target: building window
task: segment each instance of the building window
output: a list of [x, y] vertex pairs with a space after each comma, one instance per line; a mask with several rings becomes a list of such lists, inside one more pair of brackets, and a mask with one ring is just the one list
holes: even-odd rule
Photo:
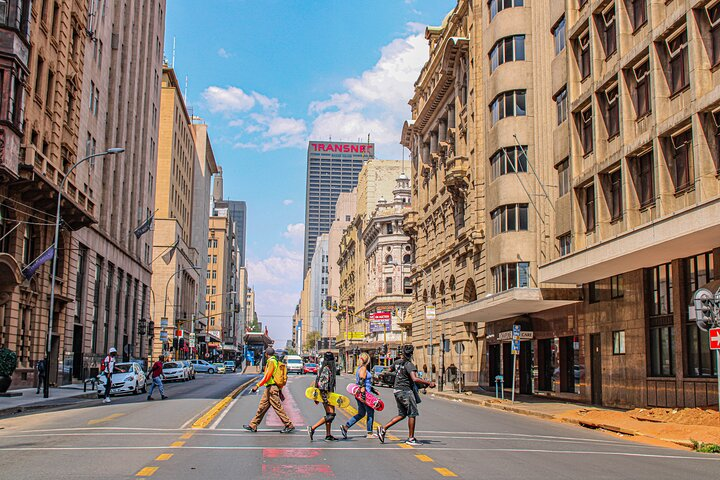
[[690, 187], [693, 181], [692, 162], [692, 129], [690, 127], [682, 133], [671, 136], [672, 158], [673, 167], [672, 170], [676, 193]]
[[565, 159], [556, 166], [558, 174], [558, 196], [561, 197], [568, 193], [570, 190], [570, 178], [569, 163], [569, 159]]
[[393, 234], [393, 225], [390, 223], [389, 222], [386, 226], [386, 233], [389, 234]]
[[619, 133], [619, 111], [618, 88], [617, 84], [604, 91], [604, 116], [608, 137], [609, 140], [620, 134]]
[[647, 23], [647, 15], [646, 0], [630, 0], [631, 4], [631, 11], [632, 19], [631, 19], [634, 31], [636, 31]]
[[584, 206], [584, 210], [586, 226], [586, 232], [590, 232], [594, 231], [596, 225], [595, 218], [595, 188], [593, 183], [584, 189], [584, 198], [585, 202]]
[[720, 1], [714, 5], [705, 9], [710, 23], [711, 51], [711, 63], [713, 67], [720, 64]]
[[515, 90], [501, 93], [494, 99], [490, 106], [492, 122], [493, 125], [503, 118], [514, 116], [526, 116], [526, 90]]
[[563, 122], [567, 120], [568, 111], [567, 94], [567, 89], [568, 88], [564, 87], [555, 95], [554, 99], [556, 104], [557, 120], [558, 125], [562, 124]]
[[581, 80], [583, 80], [590, 76], [591, 70], [591, 63], [590, 40], [589, 31], [587, 31], [578, 38], [578, 62]]
[[602, 23], [601, 32], [605, 53], [607, 58], [614, 54], [617, 50], [617, 43], [616, 12], [615, 5], [613, 2], [601, 15], [601, 19]]
[[393, 292], [393, 281], [392, 277], [387, 277], [385, 280], [385, 293], [388, 294], [392, 294]]
[[493, 236], [510, 231], [524, 231], [528, 230], [528, 204], [515, 204], [502, 206], [494, 210], [491, 214]]
[[611, 285], [611, 299], [622, 298], [624, 295], [624, 284], [623, 275], [622, 274], [611, 277], [610, 281]]
[[670, 90], [672, 95], [677, 94], [689, 85], [687, 47], [687, 31], [683, 30], [670, 39], [666, 40], [666, 46], [669, 57], [670, 81]]
[[[685, 327], [687, 342], [686, 352], [688, 371], [689, 376], [696, 377], [715, 376], [717, 367], [709, 346], [709, 335], [699, 329], [694, 319], [687, 318]], [[685, 298], [689, 299], [685, 307], [692, 307], [693, 303], [691, 299], [695, 291], [714, 279], [713, 272], [713, 256], [712, 251], [692, 257], [684, 259], [684, 284]]]
[[566, 20], [564, 15], [555, 26], [552, 30], [552, 32], [554, 39], [554, 49], [556, 56], [560, 53], [565, 49], [566, 39]]
[[560, 256], [565, 256], [571, 253], [571, 233], [567, 233], [558, 237], [559, 244], [559, 248]]
[[592, 303], [596, 303], [600, 301], [600, 290], [596, 282], [590, 282], [588, 285], [588, 302], [592, 304]]
[[0, 204], [0, 253], [9, 253], [10, 243], [10, 234], [12, 227], [8, 222], [9, 218], [8, 216], [9, 210], [5, 205]]
[[642, 154], [634, 157], [631, 162], [633, 177], [633, 181], [638, 199], [641, 208], [644, 208], [654, 203], [654, 181], [653, 177], [654, 173], [653, 164], [653, 152], [652, 149]]
[[525, 61], [525, 35], [516, 35], [503, 38], [497, 41], [491, 50], [489, 55], [490, 61], [490, 71], [491, 73], [499, 66], [505, 63], [515, 61]]
[[594, 145], [593, 138], [593, 127], [592, 110], [591, 106], [588, 106], [577, 115], [578, 120], [581, 143], [583, 151], [583, 155], [589, 155], [593, 150]]
[[491, 172], [493, 180], [503, 175], [510, 173], [524, 173], [528, 171], [527, 168], [526, 146], [517, 146], [513, 147], [504, 147], [495, 152], [491, 158]]
[[672, 315], [673, 311], [673, 298], [672, 271], [671, 264], [668, 263], [648, 269], [648, 280], [650, 291], [649, 290], [650, 312], [650, 316]]
[[490, 0], [489, 2], [490, 18], [491, 22], [499, 12], [505, 9], [515, 7], [522, 7], [524, 0]]
[[612, 331], [613, 337], [613, 355], [625, 355], [625, 331], [624, 330], [620, 331]]
[[391, 264], [393, 263], [393, 259], [392, 255], [387, 255], [385, 259], [385, 264]]
[[514, 288], [525, 288], [529, 287], [529, 262], [521, 262], [519, 263], [511, 263], [499, 265], [492, 269], [494, 283], [495, 293], [497, 293]]
[[650, 359], [650, 376], [674, 376], [674, 353], [673, 342], [674, 338], [673, 315], [673, 304], [672, 297], [673, 293], [671, 264], [663, 264], [646, 270], [646, 284], [645, 293], [649, 303]]
[[588, 0], [578, 0], [578, 8], [581, 9], [588, 3]]
[[622, 219], [623, 211], [622, 175], [621, 169], [618, 169], [609, 174], [610, 190], [610, 205], [611, 221], [614, 222]]
[[650, 83], [649, 60], [645, 59], [644, 61], [633, 68], [633, 72], [635, 79], [635, 84], [633, 92], [633, 99], [636, 111], [636, 118], [639, 119], [647, 115], [651, 111], [650, 106]]
[[412, 295], [413, 293], [413, 288], [411, 280], [409, 277], [405, 277], [403, 282], [404, 292], [405, 295]]

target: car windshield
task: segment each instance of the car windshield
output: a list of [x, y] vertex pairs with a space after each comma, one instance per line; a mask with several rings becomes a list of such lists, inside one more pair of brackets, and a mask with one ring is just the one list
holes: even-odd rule
[[317, 364], [313, 363], [308, 363], [304, 365], [307, 367], [313, 368], [317, 367]]
[[297, 364], [302, 364], [302, 361], [298, 359], [288, 359], [287, 362], [289, 365], [290, 363]]
[[225, 365], [234, 365], [234, 362], [232, 361], [227, 361], [226, 360]]
[[132, 364], [116, 364], [114, 367], [113, 374], [120, 374], [129, 373], [132, 369]]
[[383, 371], [383, 370], [387, 368], [388, 367], [380, 366], [378, 365], [373, 368], [374, 373], [378, 374], [379, 373]]
[[163, 365], [163, 369], [170, 369], [181, 368], [179, 364], [172, 362], [168, 362]]

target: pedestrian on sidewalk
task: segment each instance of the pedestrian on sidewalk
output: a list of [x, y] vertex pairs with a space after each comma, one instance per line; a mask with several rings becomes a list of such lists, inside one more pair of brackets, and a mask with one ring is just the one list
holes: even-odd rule
[[[339, 427], [345, 440], [348, 438], [347, 433], [352, 426], [362, 419], [366, 417], [367, 433], [367, 438], [371, 438], [374, 436], [373, 431], [374, 418], [375, 410], [360, 400], [356, 398], [357, 408], [358, 413], [344, 424]], [[360, 391], [363, 395], [367, 392], [373, 392], [372, 377], [370, 370], [370, 356], [364, 352], [359, 355], [359, 366], [356, 371], [356, 382], [360, 387]]]
[[[339, 440], [332, 435], [332, 423], [336, 416], [335, 407], [330, 404], [328, 395], [334, 392], [336, 386], [335, 365], [335, 358], [333, 352], [324, 352], [322, 365], [318, 371], [315, 381], [315, 386], [320, 392], [325, 415], [313, 425], [308, 427], [308, 434], [312, 442], [315, 430], [324, 424], [326, 429], [325, 441], [328, 442]], [[320, 403], [315, 400], [315, 404]]]
[[103, 372], [106, 378], [105, 393], [103, 403], [111, 403], [110, 397], [110, 393], [112, 385], [112, 374], [113, 376], [116, 361], [117, 351], [115, 347], [111, 347], [108, 352], [108, 354], [103, 361]]
[[420, 401], [417, 384], [420, 384], [432, 388], [436, 386], [434, 382], [427, 381], [417, 376], [417, 367], [413, 364], [412, 359], [414, 351], [414, 345], [407, 344], [402, 347], [402, 359], [393, 364], [391, 371], [396, 371], [396, 376], [394, 384], [394, 394], [399, 413], [385, 425], [377, 427], [377, 434], [381, 443], [385, 443], [385, 437], [387, 430], [407, 417], [408, 423], [409, 436], [405, 443], [409, 445], [422, 445], [415, 437], [416, 418], [419, 414], [417, 405]]
[[276, 383], [274, 376], [275, 372], [278, 367], [278, 361], [275, 355], [275, 350], [271, 347], [266, 349], [265, 354], [267, 361], [264, 375], [261, 381], [252, 388], [253, 393], [264, 385], [266, 387], [261, 399], [255, 416], [248, 425], [243, 425], [244, 429], [252, 432], [256, 432], [259, 425], [271, 406], [284, 425], [280, 433], [290, 433], [295, 430], [294, 425], [285, 412], [282, 405], [282, 393], [281, 389]]
[[159, 390], [161, 395], [161, 400], [164, 400], [168, 398], [164, 393], [164, 389], [162, 380], [165, 378], [163, 372], [163, 364], [165, 359], [163, 355], [160, 355], [159, 359], [153, 364], [149, 373], [151, 377], [152, 382], [147, 398], [148, 401], [153, 400], [152, 395], [156, 385]]
[[44, 382], [46, 382], [46, 364], [44, 359], [42, 359], [37, 362], [36, 366], [37, 376], [38, 378], [36, 394], [39, 394], [44, 385]]

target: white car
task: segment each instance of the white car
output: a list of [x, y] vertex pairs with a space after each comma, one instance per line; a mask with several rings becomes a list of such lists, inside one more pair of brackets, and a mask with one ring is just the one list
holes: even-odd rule
[[179, 362], [167, 362], [163, 364], [163, 373], [165, 381], [187, 381], [189, 377], [187, 369], [183, 363]]
[[289, 355], [285, 357], [285, 361], [287, 368], [288, 374], [293, 373], [298, 374], [298, 375], [303, 373], [303, 366], [304, 366], [302, 358], [299, 356], [293, 355]]
[[[147, 392], [147, 381], [146, 376], [137, 363], [119, 363], [115, 364], [113, 374], [111, 378], [112, 383], [110, 395], [125, 394], [130, 393], [135, 394]], [[105, 374], [101, 373], [98, 377], [97, 392], [99, 398], [104, 397], [105, 392], [106, 378]]]

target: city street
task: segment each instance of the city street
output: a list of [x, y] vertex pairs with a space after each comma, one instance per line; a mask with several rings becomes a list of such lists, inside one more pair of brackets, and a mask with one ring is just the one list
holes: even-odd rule
[[[0, 470], [3, 478], [23, 479], [52, 478], [265, 478], [430, 478], [450, 477], [469, 478], [546, 478], [569, 479], [631, 478], [635, 479], [698, 478], [719, 467], [720, 457], [651, 446], [624, 440], [605, 433], [422, 396], [417, 436], [424, 444], [416, 448], [401, 444], [407, 433], [403, 422], [390, 432], [385, 446], [376, 439], [364, 439], [364, 426], [354, 426], [347, 441], [325, 443], [321, 429], [311, 444], [304, 429], [322, 415], [322, 408], [303, 397], [312, 377], [290, 377], [284, 406], [298, 429], [291, 435], [280, 435], [281, 422], [271, 411], [256, 434], [241, 429], [250, 420], [261, 397], [246, 388], [229, 403], [226, 397], [251, 377], [239, 374], [199, 375], [195, 381], [167, 386], [168, 401], [145, 402], [144, 396], [117, 398], [108, 406], [96, 401], [83, 401], [73, 409], [42, 413], [0, 420]], [[390, 388], [380, 390], [388, 406], [376, 418], [384, 423], [394, 415], [395, 407]], [[333, 428], [336, 436], [340, 437], [338, 427], [353, 412], [340, 409]], [[349, 376], [338, 378], [338, 391], [344, 392]], [[210, 409], [219, 402], [227, 402], [227, 409]], [[208, 420], [206, 428], [192, 428], [204, 419]]]

